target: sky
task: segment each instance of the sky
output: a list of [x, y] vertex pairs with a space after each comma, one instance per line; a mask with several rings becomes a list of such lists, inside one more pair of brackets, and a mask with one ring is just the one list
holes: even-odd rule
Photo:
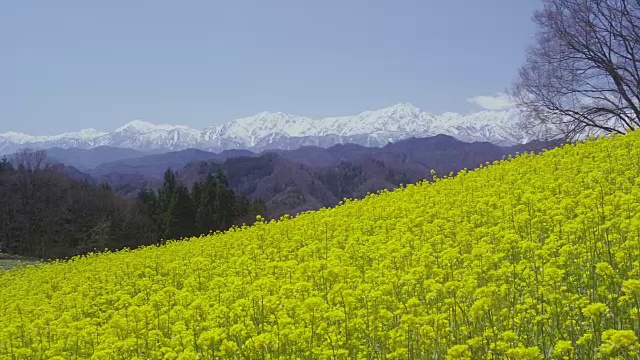
[[0, 17], [0, 132], [15, 131], [36, 135], [48, 135], [88, 128], [110, 131], [136, 118], [158, 124], [177, 124], [200, 128], [265, 111], [279, 111], [315, 118], [356, 114], [406, 102], [433, 113], [450, 112], [468, 113], [486, 108], [499, 109], [509, 104], [503, 95], [513, 81], [537, 30], [531, 20], [534, 10], [540, 6], [539, 0], [289, 0], [177, 1], [111, 0], [107, 1], [25, 0], [4, 2]]

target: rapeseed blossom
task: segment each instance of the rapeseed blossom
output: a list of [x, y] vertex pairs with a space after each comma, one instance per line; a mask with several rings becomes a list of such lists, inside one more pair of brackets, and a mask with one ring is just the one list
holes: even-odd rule
[[0, 273], [0, 359], [185, 359], [218, 358], [274, 359], [281, 358], [326, 359], [377, 358], [408, 359], [638, 359], [640, 320], [640, 132], [569, 145], [537, 155], [524, 153], [451, 176], [404, 186], [400, 189], [373, 194], [360, 201], [345, 199], [340, 206], [267, 222], [260, 217], [254, 226], [134, 250], [97, 254]]

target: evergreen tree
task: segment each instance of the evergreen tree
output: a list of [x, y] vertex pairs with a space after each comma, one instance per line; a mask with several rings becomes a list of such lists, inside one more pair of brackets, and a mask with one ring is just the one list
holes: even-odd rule
[[195, 213], [192, 200], [188, 190], [184, 185], [178, 185], [171, 191], [171, 195], [166, 206], [166, 210], [163, 214], [163, 222], [162, 235], [163, 239], [176, 239], [195, 235], [194, 226], [194, 221]]
[[264, 214], [264, 201], [251, 202], [245, 197], [236, 195], [230, 187], [225, 175], [221, 170], [214, 174], [209, 173], [203, 181], [195, 183], [190, 191], [177, 181], [176, 173], [169, 169], [165, 172], [163, 186], [158, 190], [157, 195], [154, 191], [144, 190], [139, 193], [138, 198], [143, 203], [148, 216], [152, 219], [156, 226], [159, 238], [167, 240], [204, 234], [214, 231], [229, 229], [232, 225], [250, 221], [249, 214], [254, 218], [256, 214]]
[[155, 210], [156, 205], [157, 207], [157, 200], [156, 193], [152, 190], [146, 189], [142, 189], [138, 194], [138, 200], [139, 200], [146, 206], [151, 210]]
[[217, 185], [216, 188], [216, 197], [218, 210], [216, 213], [216, 224], [221, 230], [225, 230], [231, 227], [234, 221], [237, 216], [236, 211], [236, 197], [233, 191], [228, 186], [228, 182], [222, 171], [218, 171], [215, 177]]
[[234, 219], [240, 218], [241, 217], [249, 213], [250, 207], [251, 205], [250, 200], [243, 196], [236, 196], [233, 213]]
[[148, 189], [142, 189], [138, 195], [138, 199], [142, 205], [142, 210], [145, 215], [150, 219], [153, 226], [154, 239], [158, 240], [161, 233], [161, 213], [159, 207], [159, 203], [158, 198], [155, 191]]
[[155, 206], [156, 218], [156, 225], [162, 239], [167, 240], [172, 239], [176, 221], [169, 214], [171, 203], [172, 203], [177, 186], [177, 182], [175, 174], [170, 167], [164, 172], [164, 179], [162, 187], [159, 189]]
[[209, 174], [203, 183], [196, 183], [193, 188], [194, 202], [197, 207], [195, 220], [196, 228], [201, 235], [211, 231], [222, 230], [217, 221], [216, 215], [220, 210], [217, 197], [218, 188], [219, 184], [213, 176]]
[[169, 204], [178, 185], [175, 174], [170, 167], [164, 172], [164, 180], [163, 185], [158, 191], [158, 204], [165, 212]]

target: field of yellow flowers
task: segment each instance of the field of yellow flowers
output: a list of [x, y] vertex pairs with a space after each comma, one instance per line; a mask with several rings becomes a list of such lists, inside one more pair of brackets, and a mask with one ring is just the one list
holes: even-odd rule
[[0, 359], [197, 359], [201, 358], [278, 359], [366, 358], [387, 359], [639, 359], [640, 305], [640, 132], [561, 147], [539, 155], [525, 154], [474, 170], [380, 194], [319, 211], [203, 237], [135, 250], [91, 255], [73, 260], [0, 272]]

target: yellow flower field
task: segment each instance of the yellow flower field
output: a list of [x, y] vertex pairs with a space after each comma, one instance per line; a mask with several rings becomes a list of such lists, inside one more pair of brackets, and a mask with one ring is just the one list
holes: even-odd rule
[[73, 260], [0, 272], [0, 359], [204, 359], [223, 358], [256, 359], [301, 358], [452, 359], [594, 359], [638, 359], [640, 323], [640, 133], [563, 146], [540, 155], [527, 154], [431, 183], [426, 182], [315, 212], [204, 237], [130, 251], [92, 255]]

